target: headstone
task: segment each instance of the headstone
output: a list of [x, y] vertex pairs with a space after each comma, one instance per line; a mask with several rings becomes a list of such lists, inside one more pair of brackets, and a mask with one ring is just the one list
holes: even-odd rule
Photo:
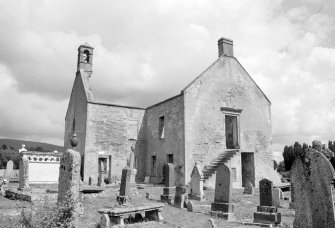
[[58, 205], [62, 205], [67, 207], [72, 210], [69, 227], [77, 227], [78, 214], [80, 210], [80, 204], [79, 188], [80, 182], [80, 172], [81, 160], [80, 153], [72, 149], [67, 149], [63, 154], [60, 161], [59, 176], [58, 193], [58, 197], [57, 201]]
[[203, 184], [203, 175], [200, 167], [196, 162], [195, 165], [191, 174], [191, 191], [188, 197], [189, 197], [189, 199], [199, 200], [200, 201], [204, 199]]
[[174, 206], [179, 208], [182, 209], [184, 208], [185, 201], [187, 196], [186, 192], [186, 188], [182, 186], [176, 186], [174, 202]]
[[280, 207], [281, 205], [281, 199], [283, 198], [282, 196], [283, 194], [280, 188], [274, 188], [273, 191], [273, 205], [277, 207]]
[[210, 215], [215, 216], [231, 221], [235, 220], [234, 208], [234, 204], [231, 203], [232, 186], [232, 182], [231, 173], [229, 167], [223, 164], [217, 169], [216, 176], [215, 193], [214, 198], [214, 202], [211, 203], [211, 208]]
[[252, 184], [250, 183], [252, 182], [249, 182], [245, 185], [243, 194], [247, 194], [252, 195], [254, 194], [254, 188]]
[[29, 183], [29, 161], [26, 157], [22, 156], [19, 162], [19, 186], [18, 190], [26, 191], [30, 190]]
[[122, 170], [122, 172], [120, 188], [119, 196], [117, 196], [117, 200], [120, 205], [126, 205], [128, 200], [128, 196], [130, 191], [130, 182], [131, 170], [127, 167]]
[[99, 177], [98, 178], [98, 186], [103, 187], [105, 187], [105, 180], [104, 182], [106, 172], [105, 172], [104, 168], [103, 170], [104, 165], [102, 161], [100, 161]]
[[295, 219], [293, 223], [293, 227], [335, 227], [334, 208], [332, 194], [333, 196], [333, 187], [332, 182], [335, 177], [333, 168], [331, 164], [325, 156], [317, 151], [309, 148], [305, 153], [297, 157], [293, 163], [291, 170], [291, 179], [294, 191], [293, 190], [295, 213]]
[[280, 226], [281, 224], [281, 214], [277, 212], [277, 208], [273, 203], [273, 182], [267, 179], [262, 179], [259, 183], [260, 200], [260, 204], [257, 208], [257, 212], [254, 212], [254, 217], [253, 224], [271, 224], [275, 226]]
[[145, 176], [144, 183], [147, 184], [150, 182], [150, 176]]
[[135, 180], [137, 172], [137, 169], [135, 169], [135, 154], [133, 150], [133, 146], [132, 148], [132, 151], [130, 155], [129, 163], [129, 167], [131, 171], [131, 175], [130, 182], [131, 184], [135, 184], [136, 183]]
[[5, 178], [6, 178], [10, 179], [15, 177], [15, 175], [13, 169], [13, 161], [11, 160], [10, 159], [7, 163], [5, 172], [4, 177]]
[[163, 193], [161, 196], [161, 201], [163, 202], [172, 203], [173, 194], [175, 189], [175, 179], [174, 166], [172, 163], [168, 163], [164, 165], [163, 169], [164, 173], [163, 174], [164, 178], [164, 182], [165, 186], [163, 189]]

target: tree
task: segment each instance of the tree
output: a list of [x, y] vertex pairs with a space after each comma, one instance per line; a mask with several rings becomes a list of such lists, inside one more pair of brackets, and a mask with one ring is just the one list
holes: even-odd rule
[[275, 159], [274, 161], [273, 159], [274, 170], [277, 170], [278, 164]]
[[6, 150], [8, 148], [7, 145], [3, 144], [2, 147], [3, 150]]
[[278, 174], [279, 173], [284, 172], [286, 171], [285, 166], [285, 165], [284, 161], [280, 161], [282, 162], [279, 162], [277, 169]]

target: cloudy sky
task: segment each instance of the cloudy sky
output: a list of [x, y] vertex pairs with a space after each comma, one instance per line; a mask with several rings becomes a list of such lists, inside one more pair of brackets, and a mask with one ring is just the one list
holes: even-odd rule
[[335, 140], [335, 41], [335, 2], [330, 0], [188, 0], [149, 0], [91, 1], [87, 0], [13, 1], [0, 0], [1, 5], [0, 14], [0, 137], [40, 141], [63, 145], [64, 119], [76, 69], [77, 47], [85, 42], [94, 47], [92, 86], [98, 99], [115, 103], [144, 107], [177, 94], [186, 85], [217, 58], [217, 40], [222, 36], [233, 39], [235, 55], [272, 102], [273, 140], [273, 151], [280, 156], [283, 146], [297, 141], [310, 143], [313, 139], [317, 138], [325, 142], [330, 139]]

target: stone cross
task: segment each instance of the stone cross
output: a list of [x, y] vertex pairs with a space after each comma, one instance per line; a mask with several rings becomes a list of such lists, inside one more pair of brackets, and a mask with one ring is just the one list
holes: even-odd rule
[[28, 157], [22, 156], [19, 162], [19, 186], [18, 190], [26, 191], [30, 189], [29, 184], [29, 160], [26, 158]]
[[216, 216], [220, 217], [224, 219], [232, 221], [236, 219], [235, 217], [234, 210], [234, 204], [231, 203], [232, 187], [232, 183], [231, 172], [229, 168], [225, 165], [224, 164], [220, 166], [219, 167], [216, 172], [216, 180], [215, 189], [214, 202], [212, 202], [211, 206], [211, 210], [210, 214]]
[[327, 158], [321, 153], [313, 149], [309, 148], [305, 153], [295, 158], [291, 170], [291, 179], [294, 191], [293, 190], [293, 195], [295, 211], [295, 219], [293, 225], [295, 227], [335, 227], [334, 208], [332, 195], [334, 190], [331, 184], [335, 176], [333, 167]]
[[192, 199], [199, 200], [199, 201], [203, 200], [204, 196], [203, 187], [203, 174], [200, 167], [198, 163], [195, 163], [195, 165], [191, 174], [191, 193], [189, 194], [189, 198]]
[[80, 153], [72, 149], [67, 149], [63, 154], [60, 161], [59, 176], [58, 193], [58, 197], [57, 201], [58, 205], [63, 205], [70, 208], [72, 211], [71, 225], [68, 227], [77, 227], [78, 213], [80, 209], [79, 185], [80, 187], [80, 174], [81, 160]]
[[122, 170], [122, 172], [120, 188], [119, 196], [117, 196], [117, 200], [120, 205], [126, 205], [128, 200], [128, 196], [130, 191], [130, 182], [131, 170], [127, 167]]

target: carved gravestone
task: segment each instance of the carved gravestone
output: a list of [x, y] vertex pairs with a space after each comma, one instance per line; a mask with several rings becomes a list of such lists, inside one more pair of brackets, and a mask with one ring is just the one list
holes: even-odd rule
[[168, 163], [164, 165], [163, 170], [164, 182], [165, 186], [163, 189], [163, 193], [161, 196], [161, 200], [162, 202], [166, 202], [171, 204], [175, 188], [175, 173], [174, 169], [175, 169], [174, 165], [172, 163]]
[[130, 184], [131, 170], [127, 167], [122, 170], [122, 172], [120, 188], [119, 196], [117, 196], [117, 200], [120, 205], [126, 205], [128, 200], [128, 196], [130, 191]]
[[230, 221], [235, 220], [234, 208], [234, 204], [231, 203], [232, 185], [232, 181], [230, 169], [225, 165], [221, 165], [217, 170], [216, 175], [215, 194], [214, 198], [214, 202], [211, 203], [211, 209], [210, 213], [212, 216], [216, 216]]
[[25, 191], [26, 191], [30, 190], [29, 183], [29, 160], [25, 157], [21, 157], [20, 161], [19, 162], [19, 186], [18, 190]]
[[186, 188], [182, 186], [177, 186], [175, 192], [176, 190], [174, 201], [174, 206], [179, 208], [182, 209], [184, 208], [184, 204], [187, 196], [186, 193]]
[[333, 200], [332, 196], [333, 192], [333, 187], [331, 184], [334, 178], [334, 170], [331, 164], [324, 155], [313, 149], [309, 148], [300, 156], [296, 157], [291, 169], [291, 180], [293, 185], [294, 193], [295, 221], [294, 219], [293, 227], [335, 227], [334, 210]]
[[67, 149], [63, 154], [60, 161], [59, 176], [58, 193], [58, 197], [57, 201], [58, 205], [62, 205], [64, 207], [68, 207], [71, 211], [70, 225], [67, 227], [77, 227], [77, 223], [78, 215], [80, 209], [80, 198], [79, 194], [80, 176], [80, 170], [81, 160], [80, 153], [72, 149]]
[[273, 182], [267, 179], [262, 179], [259, 183], [260, 200], [260, 204], [257, 208], [257, 212], [254, 212], [254, 218], [253, 223], [260, 224], [266, 224], [281, 225], [281, 214], [277, 212], [277, 207], [273, 205]]
[[10, 159], [7, 163], [5, 172], [4, 177], [5, 178], [6, 178], [10, 179], [15, 177], [14, 171], [13, 168], [13, 161], [11, 160]]
[[243, 194], [247, 194], [252, 195], [254, 194], [254, 188], [252, 184], [250, 183], [252, 182], [249, 182], [245, 185]]
[[198, 200], [200, 201], [204, 199], [203, 184], [203, 174], [200, 167], [196, 162], [195, 165], [191, 174], [191, 192], [188, 197], [191, 199]]

